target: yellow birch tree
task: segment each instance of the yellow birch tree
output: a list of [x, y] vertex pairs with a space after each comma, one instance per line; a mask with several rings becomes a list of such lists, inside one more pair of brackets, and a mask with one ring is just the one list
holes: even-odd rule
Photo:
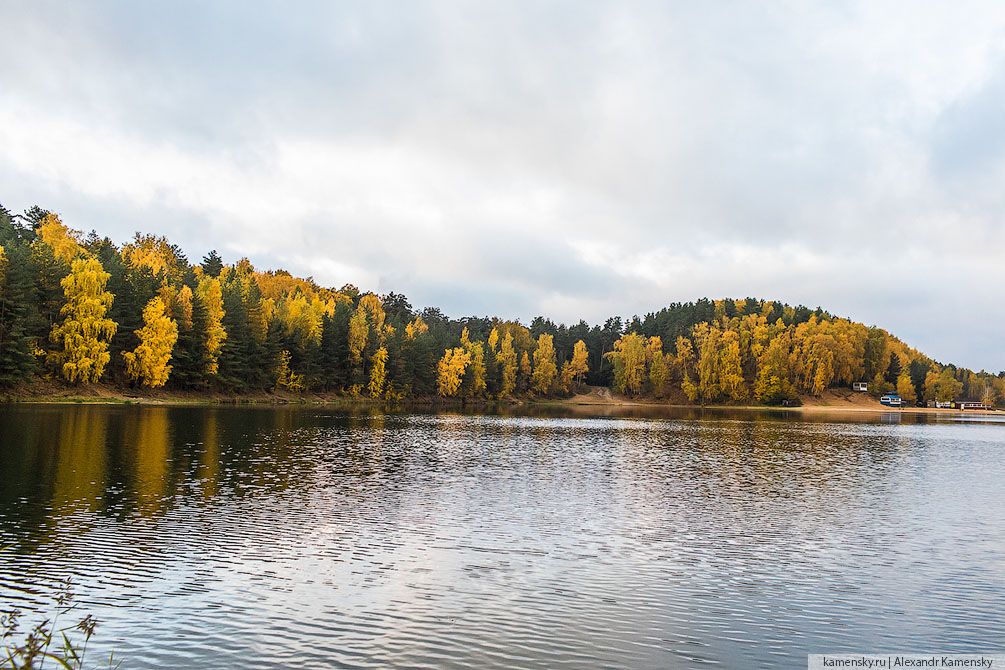
[[405, 326], [405, 339], [408, 341], [412, 341], [418, 336], [429, 331], [427, 325], [420, 316], [416, 316], [414, 320]]
[[570, 368], [569, 373], [572, 379], [577, 386], [582, 384], [584, 376], [589, 372], [588, 361], [588, 352], [586, 344], [583, 340], [578, 340], [574, 346], [573, 356], [569, 363]]
[[198, 284], [196, 294], [206, 310], [205, 330], [203, 334], [206, 353], [206, 374], [218, 374], [218, 360], [224, 342], [227, 338], [227, 334], [222, 322], [225, 312], [223, 305], [222, 290], [219, 280], [214, 277], [205, 277]]
[[652, 389], [653, 394], [657, 397], [664, 397], [666, 390], [666, 385], [669, 375], [669, 367], [668, 356], [663, 352], [661, 338], [654, 336], [649, 339], [647, 346], [647, 357], [649, 364], [649, 379]]
[[465, 370], [470, 360], [470, 355], [462, 348], [445, 349], [445, 353], [437, 365], [437, 382], [440, 395], [447, 397], [455, 396], [460, 388]]
[[743, 374], [738, 332], [729, 329], [723, 331], [720, 339], [719, 382], [721, 391], [736, 401], [747, 400], [748, 394]]
[[41, 220], [35, 238], [51, 247], [55, 257], [66, 264], [78, 257], [86, 254], [85, 250], [79, 245], [80, 231], [70, 229], [62, 223], [57, 215], [49, 213]]
[[353, 360], [359, 365], [362, 358], [362, 353], [366, 345], [369, 329], [367, 321], [367, 314], [366, 309], [363, 305], [359, 305], [350, 320], [348, 340], [350, 353]]
[[468, 370], [471, 376], [471, 383], [468, 393], [471, 397], [476, 397], [481, 395], [486, 390], [486, 368], [484, 360], [484, 348], [482, 342], [472, 342], [469, 337], [469, 330], [465, 327], [462, 332], [461, 339], [461, 343], [470, 358], [470, 362]]
[[134, 331], [141, 341], [133, 352], [123, 352], [127, 374], [131, 379], [151, 388], [163, 386], [167, 382], [172, 366], [168, 364], [171, 358], [173, 348], [178, 338], [178, 324], [167, 315], [164, 303], [160, 297], [154, 297], [145, 307], [143, 311], [144, 326], [138, 330]]
[[553, 336], [548, 334], [541, 334], [538, 339], [538, 345], [534, 353], [534, 365], [532, 377], [532, 387], [536, 392], [544, 394], [549, 392], [557, 374], [556, 356], [553, 343]]
[[521, 380], [521, 390], [525, 390], [529, 384], [531, 379], [532, 369], [530, 358], [527, 350], [523, 350], [520, 357], [519, 372], [519, 376]]
[[897, 391], [904, 402], [911, 406], [915, 405], [917, 398], [917, 394], [914, 386], [906, 369], [898, 376]]
[[633, 332], [620, 337], [614, 344], [614, 350], [608, 354], [614, 364], [614, 389], [622, 394], [635, 395], [640, 394], [645, 376], [646, 353], [643, 337]]
[[386, 364], [388, 357], [388, 352], [386, 348], [382, 346], [375, 352], [371, 358], [371, 367], [368, 388], [371, 398], [375, 399], [380, 398], [383, 392], [386, 378]]
[[501, 382], [499, 398], [506, 398], [515, 390], [518, 367], [517, 353], [513, 345], [513, 336], [507, 331], [502, 339], [500, 346], [500, 351], [497, 358], [500, 368]]
[[675, 345], [676, 353], [675, 360], [676, 366], [681, 378], [681, 387], [691, 402], [693, 402], [698, 398], [699, 392], [698, 386], [694, 378], [695, 372], [695, 357], [693, 345], [690, 339], [683, 336], [679, 336]]
[[61, 281], [66, 302], [60, 311], [65, 320], [53, 328], [50, 338], [55, 343], [62, 345], [62, 350], [54, 355], [55, 361], [60, 364], [63, 377], [72, 383], [95, 382], [101, 377], [109, 361], [108, 342], [117, 330], [117, 324], [105, 316], [114, 299], [113, 295], [104, 289], [111, 274], [105, 272], [99, 261], [93, 258], [79, 258], [72, 262], [70, 274]]
[[721, 332], [717, 325], [702, 322], [693, 327], [692, 334], [698, 353], [696, 365], [698, 377], [697, 384], [697, 396], [704, 402], [717, 400], [720, 396], [719, 373], [719, 343]]

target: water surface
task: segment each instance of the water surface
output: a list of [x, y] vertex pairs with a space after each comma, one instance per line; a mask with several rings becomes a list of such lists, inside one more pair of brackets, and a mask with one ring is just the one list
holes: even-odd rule
[[693, 411], [631, 417], [511, 416], [339, 412], [316, 409], [7, 406], [0, 408], [0, 559], [0, 608], [48, 613], [57, 583], [72, 575], [81, 607], [102, 621], [91, 647], [123, 657], [123, 668], [432, 667], [805, 667], [807, 653], [875, 651], [1002, 652], [1005, 632], [1005, 424], [993, 418], [953, 421], [898, 414], [839, 417]]

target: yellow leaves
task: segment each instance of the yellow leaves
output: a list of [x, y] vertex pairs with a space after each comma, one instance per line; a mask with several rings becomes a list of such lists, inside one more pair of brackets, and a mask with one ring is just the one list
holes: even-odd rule
[[70, 274], [61, 281], [66, 302], [61, 311], [65, 321], [53, 328], [49, 339], [62, 346], [62, 351], [55, 354], [54, 359], [61, 364], [61, 371], [65, 379], [71, 382], [95, 382], [101, 377], [110, 357], [108, 350], [108, 341], [117, 330], [117, 323], [104, 317], [113, 300], [113, 294], [104, 290], [110, 276], [95, 258], [73, 260]]
[[949, 402], [955, 400], [963, 388], [963, 384], [954, 378], [952, 368], [946, 367], [940, 373], [936, 379], [935, 388], [935, 400], [942, 402]]
[[532, 369], [528, 353], [525, 349], [521, 354], [520, 358], [519, 373], [525, 379], [530, 378], [532, 371]]
[[319, 299], [323, 302], [334, 301], [330, 291], [320, 289], [311, 279], [303, 279], [292, 276], [287, 270], [276, 270], [265, 272], [254, 272], [254, 278], [264, 299], [271, 299], [277, 301], [286, 296], [290, 296], [298, 292], [306, 296], [308, 300]]
[[534, 352], [534, 366], [532, 378], [532, 387], [534, 391], [544, 394], [550, 392], [557, 373], [556, 356], [553, 341], [553, 336], [548, 334], [541, 334], [538, 339], [538, 345]]
[[661, 351], [653, 351], [650, 363], [650, 367], [649, 378], [653, 393], [657, 397], [663, 397], [666, 392], [666, 388], [669, 377], [670, 367], [670, 357]]
[[174, 250], [166, 238], [150, 235], [141, 235], [137, 232], [132, 242], [123, 246], [122, 255], [127, 264], [135, 268], [148, 268], [154, 275], [163, 274], [166, 279], [169, 273], [174, 270], [178, 260]]
[[797, 386], [802, 390], [818, 395], [835, 380], [848, 384], [861, 378], [864, 374], [863, 359], [868, 332], [862, 324], [854, 324], [845, 319], [818, 320], [815, 315], [793, 329], [792, 338]]
[[[759, 310], [754, 303], [739, 301], [733, 302], [738, 315], [729, 319], [728, 301], [716, 301], [716, 320], [696, 324], [691, 331], [691, 340], [679, 338], [677, 344], [677, 365], [681, 379], [681, 387], [691, 400], [714, 401], [724, 396], [734, 401], [742, 401], [748, 398], [753, 383], [753, 396], [760, 402], [776, 404], [784, 400], [797, 400], [797, 391], [819, 395], [836, 382], [850, 383], [864, 376], [866, 347], [871, 331], [861, 324], [823, 314], [813, 314], [798, 324], [789, 325], [796, 317], [796, 310], [787, 306], [780, 310], [782, 317], [769, 324], [768, 315], [778, 313], [777, 308], [766, 304]], [[913, 353], [897, 341], [887, 341], [884, 337], [872, 359], [886, 360], [892, 350], [904, 361], [910, 361]], [[876, 377], [882, 382], [884, 368]]]
[[486, 368], [484, 360], [484, 351], [482, 342], [472, 342], [468, 340], [464, 347], [470, 358], [470, 363], [469, 370], [471, 382], [469, 393], [471, 397], [481, 396], [486, 391]]
[[381, 333], [384, 327], [385, 315], [380, 298], [370, 292], [359, 299], [359, 307], [365, 311], [367, 316], [368, 322], [375, 332]]
[[499, 394], [499, 398], [506, 398], [515, 390], [518, 367], [518, 360], [517, 353], [513, 345], [513, 337], [508, 331], [503, 337], [499, 353], [496, 358], [500, 367], [501, 381]]
[[175, 298], [175, 304], [179, 318], [179, 328], [186, 331], [192, 329], [193, 299], [193, 292], [189, 286], [183, 286]]
[[795, 364], [795, 375], [798, 388], [818, 396], [829, 386], [834, 376], [834, 355], [837, 345], [833, 337], [826, 328], [819, 328], [815, 317], [811, 317], [808, 321], [796, 327], [793, 337], [793, 349]]
[[620, 393], [635, 395], [640, 393], [645, 379], [646, 363], [646, 351], [644, 338], [636, 333], [632, 332], [621, 337], [614, 344], [614, 350], [604, 354], [614, 362], [614, 389]]
[[568, 391], [575, 384], [577, 386], [582, 383], [583, 376], [588, 372], [588, 353], [586, 345], [583, 340], [579, 340], [574, 346], [573, 356], [571, 360], [564, 363], [562, 368], [561, 377], [561, 386], [563, 390]]
[[235, 265], [233, 269], [237, 274], [251, 276], [255, 273], [255, 269], [247, 257], [242, 257]]
[[584, 375], [589, 371], [588, 364], [588, 352], [586, 344], [583, 340], [578, 340], [574, 346], [573, 357], [571, 361], [571, 366], [575, 381], [580, 384]]
[[363, 349], [365, 348], [369, 330], [367, 320], [367, 314], [365, 308], [361, 305], [355, 311], [349, 322], [349, 330], [348, 337], [350, 353], [353, 360], [358, 363], [361, 361]]
[[491, 332], [489, 336], [488, 341], [489, 350], [494, 353], [497, 349], [499, 341], [499, 333], [498, 328], [494, 327]]
[[744, 379], [740, 351], [739, 336], [737, 332], [732, 330], [727, 330], [722, 333], [719, 344], [720, 348], [719, 367], [718, 373], [721, 392], [729, 396], [736, 401], [742, 401], [747, 399], [748, 395]]
[[693, 345], [690, 339], [683, 336], [679, 336], [675, 344], [676, 356], [676, 363], [682, 377], [686, 378], [691, 376], [694, 371], [695, 358]]
[[206, 310], [206, 330], [204, 334], [205, 347], [207, 356], [205, 374], [218, 374], [218, 359], [227, 335], [222, 320], [225, 314], [223, 303], [220, 281], [216, 278], [206, 276], [202, 279], [198, 285], [196, 293]]
[[280, 354], [279, 362], [275, 371], [276, 381], [277, 385], [297, 393], [303, 392], [306, 388], [304, 381], [303, 375], [292, 372], [290, 367], [291, 353], [284, 349]]
[[[283, 323], [287, 334], [299, 338], [302, 343], [312, 342], [316, 344], [321, 342], [322, 326], [324, 316], [333, 314], [335, 306], [334, 301], [329, 302], [316, 297], [310, 299], [304, 294], [298, 291], [291, 296], [281, 298], [275, 303], [274, 316]], [[273, 299], [266, 299], [271, 304]]]
[[51, 248], [55, 257], [62, 262], [68, 263], [82, 255], [86, 255], [86, 251], [80, 245], [80, 231], [70, 229], [63, 224], [57, 215], [49, 213], [43, 218], [37, 230], [37, 239]]
[[428, 325], [422, 320], [421, 316], [417, 316], [414, 320], [407, 324], [405, 330], [405, 339], [408, 341], [412, 341], [417, 337], [428, 332]]
[[470, 360], [470, 354], [462, 348], [445, 349], [445, 353], [437, 365], [437, 384], [440, 395], [447, 397], [454, 397], [460, 388], [465, 370]]
[[897, 391], [901, 398], [909, 405], [914, 405], [917, 400], [917, 393], [908, 373], [905, 369], [898, 378], [897, 385]]
[[460, 338], [460, 342], [469, 359], [469, 364], [468, 372], [470, 376], [470, 384], [464, 394], [468, 397], [480, 396], [486, 390], [486, 369], [484, 359], [484, 348], [482, 342], [471, 342], [468, 329], [466, 326], [462, 331]]
[[371, 292], [360, 297], [359, 302], [349, 324], [349, 347], [352, 360], [358, 365], [362, 360], [362, 355], [372, 334], [374, 342], [383, 346], [384, 340], [392, 335], [395, 330], [389, 324], [385, 326], [385, 314], [379, 298]]
[[123, 352], [127, 374], [131, 379], [151, 388], [163, 386], [167, 382], [172, 367], [168, 364], [171, 358], [173, 348], [178, 338], [178, 327], [176, 322], [167, 315], [164, 303], [160, 297], [154, 297], [143, 310], [144, 327], [134, 332], [140, 339], [140, 343], [133, 352]]
[[665, 393], [665, 387], [669, 373], [669, 361], [667, 356], [663, 352], [661, 337], [654, 336], [649, 338], [646, 344], [646, 363], [648, 367], [648, 378], [653, 394], [661, 398]]
[[382, 395], [386, 378], [386, 363], [388, 359], [388, 353], [386, 348], [381, 346], [374, 354], [371, 358], [371, 369], [368, 388], [371, 398], [378, 399]]
[[703, 322], [696, 325], [691, 332], [697, 351], [696, 367], [697, 371], [697, 392], [702, 402], [717, 400], [720, 396], [719, 375], [719, 340], [722, 332], [717, 325]]
[[781, 404], [785, 401], [795, 401], [798, 397], [787, 378], [773, 373], [772, 368], [764, 368], [759, 371], [754, 388], [754, 397], [756, 401], [764, 404], [773, 405]]

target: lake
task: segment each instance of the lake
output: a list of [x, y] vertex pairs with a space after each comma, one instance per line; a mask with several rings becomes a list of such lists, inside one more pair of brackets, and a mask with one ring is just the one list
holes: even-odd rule
[[526, 415], [431, 414], [291, 408], [7, 405], [0, 415], [0, 609], [20, 608], [26, 622], [49, 614], [58, 583], [72, 575], [77, 605], [101, 621], [87, 655], [117, 654], [124, 668], [535, 667], [806, 667], [807, 652], [1003, 652], [1005, 629], [1005, 425], [1000, 417], [938, 417], [904, 414], [841, 416], [678, 410], [631, 410], [631, 416], [590, 417], [562, 407]]

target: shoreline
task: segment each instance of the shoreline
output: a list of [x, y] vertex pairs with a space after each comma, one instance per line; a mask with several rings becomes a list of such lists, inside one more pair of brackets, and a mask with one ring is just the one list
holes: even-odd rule
[[624, 401], [609, 403], [585, 402], [576, 402], [571, 399], [564, 401], [540, 401], [530, 403], [537, 406], [551, 405], [556, 406], [650, 408], [685, 409], [693, 410], [700, 409], [762, 412], [767, 411], [772, 412], [829, 413], [874, 414], [904, 413], [909, 414], [926, 414], [946, 416], [955, 415], [990, 415], [1001, 414], [1003, 410], [964, 410], [948, 408], [911, 407], [893, 408], [882, 406], [872, 407], [808, 404], [797, 406], [738, 405], [710, 404], [706, 405], [671, 403], [663, 403], [652, 401]]
[[0, 396], [0, 404], [7, 405], [91, 405], [194, 406], [301, 406], [357, 408], [364, 407], [409, 407], [450, 410], [462, 408], [579, 408], [697, 410], [768, 412], [795, 412], [811, 414], [835, 413], [842, 414], [883, 414], [898, 413], [946, 416], [961, 415], [995, 415], [1003, 410], [963, 410], [952, 408], [909, 407], [895, 408], [864, 402], [866, 398], [856, 398], [859, 402], [848, 401], [844, 396], [836, 395], [825, 400], [806, 398], [801, 406], [784, 406], [713, 404], [704, 405], [678, 402], [674, 399], [663, 400], [617, 397], [606, 388], [594, 387], [588, 392], [565, 398], [514, 398], [506, 401], [492, 400], [466, 400], [431, 398], [388, 400], [320, 394], [304, 395], [281, 392], [257, 392], [244, 395], [181, 393], [127, 394], [116, 388], [96, 385], [87, 389], [92, 393], [75, 395], [57, 392], [10, 392]]

